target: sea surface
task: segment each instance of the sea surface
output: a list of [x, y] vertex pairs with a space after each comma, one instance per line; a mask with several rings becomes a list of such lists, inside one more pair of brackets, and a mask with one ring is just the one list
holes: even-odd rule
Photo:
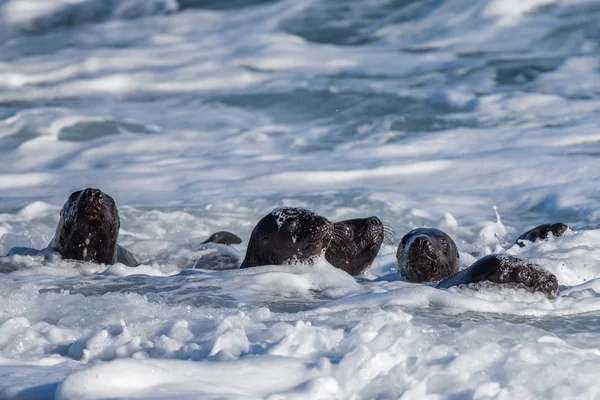
[[[0, 399], [448, 399], [596, 399], [600, 385], [600, 2], [589, 0], [0, 0], [0, 255], [15, 246], [44, 248], [53, 236], [61, 206], [73, 190], [97, 186], [115, 198], [121, 215], [120, 242], [144, 261], [141, 267], [95, 265], [34, 257], [0, 258]], [[213, 231], [230, 230], [245, 240], [227, 253], [241, 259], [254, 224], [276, 206], [305, 206], [334, 221], [377, 215], [394, 231], [366, 276], [355, 279], [322, 261], [315, 266], [268, 266], [242, 270], [207, 270], [192, 262], [216, 249], [199, 246]], [[463, 268], [488, 253], [505, 252], [527, 258], [557, 275], [562, 291], [553, 301], [540, 294], [486, 285], [441, 289], [395, 280], [395, 253], [400, 237], [415, 227], [436, 227], [449, 233], [458, 244]], [[566, 236], [522, 247], [512, 245], [519, 234], [537, 225], [558, 220], [571, 226]]]

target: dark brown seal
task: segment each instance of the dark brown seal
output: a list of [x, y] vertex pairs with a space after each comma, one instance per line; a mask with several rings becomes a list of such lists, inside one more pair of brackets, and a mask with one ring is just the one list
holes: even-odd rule
[[493, 254], [482, 258], [468, 268], [453, 275], [445, 279], [437, 284], [436, 288], [446, 288], [463, 284], [486, 282], [513, 286], [519, 288], [525, 288], [532, 291], [544, 293], [550, 297], [554, 297], [558, 294], [559, 286], [556, 276], [545, 270], [538, 265], [530, 263], [511, 255], [497, 254]]
[[325, 253], [325, 257], [329, 263], [335, 267], [343, 270], [353, 276], [363, 274], [370, 266], [374, 260], [380, 249], [384, 239], [384, 226], [380, 219], [374, 216], [367, 218], [361, 218], [342, 221], [334, 223], [334, 231], [333, 238]]
[[242, 243], [241, 238], [234, 234], [226, 231], [220, 231], [213, 234], [206, 240], [201, 244], [214, 243], [227, 245], [238, 244]]
[[460, 266], [458, 249], [455, 243], [447, 234], [440, 230], [432, 228], [418, 228], [411, 231], [402, 238], [396, 256], [398, 263], [399, 272], [404, 279], [409, 282], [422, 283], [437, 282], [457, 272]]
[[568, 226], [560, 222], [552, 224], [546, 224], [540, 225], [524, 233], [517, 239], [516, 244], [521, 247], [523, 247], [526, 245], [525, 241], [534, 242], [538, 240], [547, 240], [549, 233], [556, 237], [562, 236], [568, 228]]
[[60, 218], [55, 235], [48, 247], [52, 248], [59, 252], [62, 258], [99, 263], [112, 264], [118, 261], [130, 266], [138, 265], [134, 256], [125, 249], [120, 247], [117, 243], [120, 225], [120, 219], [116, 205], [112, 197], [98, 189], [89, 188], [72, 193], [60, 212]]
[[313, 212], [302, 208], [288, 207], [281, 207], [275, 209], [260, 220], [254, 228], [251, 235], [245, 257], [240, 268], [245, 268], [266, 265], [279, 265], [291, 263], [296, 261], [311, 262], [326, 251], [333, 237], [334, 226], [329, 220]]

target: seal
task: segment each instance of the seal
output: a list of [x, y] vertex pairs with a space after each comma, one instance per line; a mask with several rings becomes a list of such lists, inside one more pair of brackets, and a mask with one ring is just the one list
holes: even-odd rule
[[[7, 256], [19, 255], [24, 256], [37, 256], [41, 255], [47, 258], [52, 256], [52, 252], [58, 253], [61, 258], [113, 265], [116, 261], [131, 267], [137, 267], [140, 263], [135, 255], [117, 243], [120, 226], [120, 217], [113, 198], [99, 189], [88, 188], [80, 191], [73, 192], [63, 206], [60, 212], [60, 217], [54, 237], [46, 249], [39, 250], [22, 247], [14, 247], [8, 252]], [[224, 257], [219, 258], [218, 247], [213, 252], [205, 251], [210, 246], [224, 246], [241, 243], [241, 239], [233, 233], [222, 231], [213, 234], [196, 249], [203, 255], [210, 252], [210, 256], [202, 257], [193, 261], [191, 268], [200, 267], [207, 268], [211, 267], [223, 269], [224, 267], [237, 268], [240, 258], [235, 256], [238, 252], [226, 252]]]
[[437, 282], [457, 272], [460, 266], [458, 249], [455, 243], [447, 234], [440, 230], [432, 228], [417, 228], [406, 234], [401, 240], [396, 254], [399, 272], [404, 279], [409, 282], [422, 283]]
[[384, 226], [380, 219], [375, 216], [367, 218], [360, 218], [347, 220], [334, 223], [334, 231], [332, 240], [325, 253], [326, 260], [335, 267], [343, 270], [353, 276], [363, 274], [370, 267], [379, 251], [384, 240]]
[[492, 254], [480, 259], [466, 269], [446, 278], [438, 283], [436, 287], [441, 289], [464, 284], [484, 282], [491, 282], [497, 284], [508, 285], [520, 288], [525, 288], [531, 291], [544, 293], [552, 299], [558, 294], [559, 288], [558, 282], [556, 276], [545, 270], [537, 264], [533, 264], [511, 255], [499, 254]]
[[214, 243], [226, 245], [238, 244], [242, 243], [241, 238], [234, 234], [226, 231], [220, 231], [213, 234], [206, 240], [201, 244]]
[[266, 265], [277, 265], [288, 264], [296, 261], [311, 262], [325, 252], [333, 238], [334, 224], [325, 218], [311, 211], [302, 208], [290, 207], [280, 207], [274, 209], [260, 220], [252, 231], [245, 257], [240, 268], [245, 268]]
[[139, 264], [131, 253], [117, 244], [120, 225], [120, 220], [117, 208], [113, 198], [99, 189], [88, 188], [72, 193], [60, 211], [60, 219], [57, 226], [55, 235], [48, 247], [54, 249], [64, 258], [97, 263], [112, 264], [119, 262], [129, 266], [135, 266]]
[[516, 240], [516, 244], [521, 247], [525, 247], [526, 245], [525, 241], [534, 242], [538, 240], [546, 240], [551, 233], [555, 237], [559, 237], [563, 235], [569, 227], [567, 225], [559, 222], [552, 224], [546, 224], [540, 225], [524, 233]]

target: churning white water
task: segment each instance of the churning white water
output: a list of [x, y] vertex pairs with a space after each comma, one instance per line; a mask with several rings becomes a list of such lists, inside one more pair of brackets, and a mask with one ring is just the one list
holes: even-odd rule
[[[114, 197], [121, 213], [121, 243], [147, 262], [138, 268], [61, 261], [50, 254], [4, 258], [0, 266], [0, 399], [97, 399], [101, 398], [180, 399], [592, 399], [600, 390], [600, 189], [600, 8], [596, 0], [122, 0], [0, 0], [0, 255], [15, 246], [44, 248], [52, 238], [62, 204], [75, 189], [97, 186]], [[394, 280], [396, 245], [384, 245], [367, 279], [355, 279], [327, 264], [220, 271], [187, 268], [190, 261], [217, 249], [197, 247], [212, 232], [228, 229], [244, 239], [229, 255], [241, 258], [254, 224], [276, 206], [303, 206], [333, 220], [377, 215], [401, 236], [414, 227], [440, 227], [456, 240], [464, 267], [488, 253], [505, 251], [534, 261], [556, 275], [562, 288], [558, 298], [487, 285], [441, 289]], [[566, 236], [520, 248], [512, 245], [519, 234], [539, 224], [561, 220], [573, 228]]]

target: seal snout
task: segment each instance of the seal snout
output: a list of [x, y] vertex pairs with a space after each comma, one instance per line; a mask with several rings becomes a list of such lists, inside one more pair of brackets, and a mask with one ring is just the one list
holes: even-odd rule
[[424, 236], [419, 236], [414, 239], [413, 244], [419, 248], [424, 248], [429, 246], [430, 242], [428, 237]]
[[558, 281], [555, 275], [551, 274], [550, 275], [547, 279], [542, 288], [542, 290], [546, 293], [551, 297], [556, 297], [559, 291], [559, 286]]
[[82, 191], [77, 202], [82, 206], [91, 211], [100, 211], [99, 206], [105, 205], [106, 195], [99, 189], [88, 188]]
[[383, 224], [381, 220], [378, 217], [375, 216], [367, 218], [366, 222], [368, 226], [383, 226]]
[[88, 188], [83, 191], [82, 196], [83, 198], [88, 199], [98, 200], [103, 199], [104, 195], [102, 191], [98, 189], [97, 189]]
[[550, 228], [550, 229], [555, 237], [559, 237], [563, 235], [566, 231], [568, 228], [568, 226], [560, 222], [557, 223], [553, 224], [552, 224]]
[[374, 216], [366, 219], [366, 227], [361, 231], [363, 232], [361, 236], [377, 243], [379, 243], [378, 246], [380, 246], [383, 242], [385, 235], [383, 223], [378, 217]]
[[104, 215], [108, 212], [106, 200], [106, 196], [100, 189], [88, 188], [81, 192], [79, 199], [79, 214], [90, 222], [94, 222], [97, 223], [102, 221], [106, 216]]

